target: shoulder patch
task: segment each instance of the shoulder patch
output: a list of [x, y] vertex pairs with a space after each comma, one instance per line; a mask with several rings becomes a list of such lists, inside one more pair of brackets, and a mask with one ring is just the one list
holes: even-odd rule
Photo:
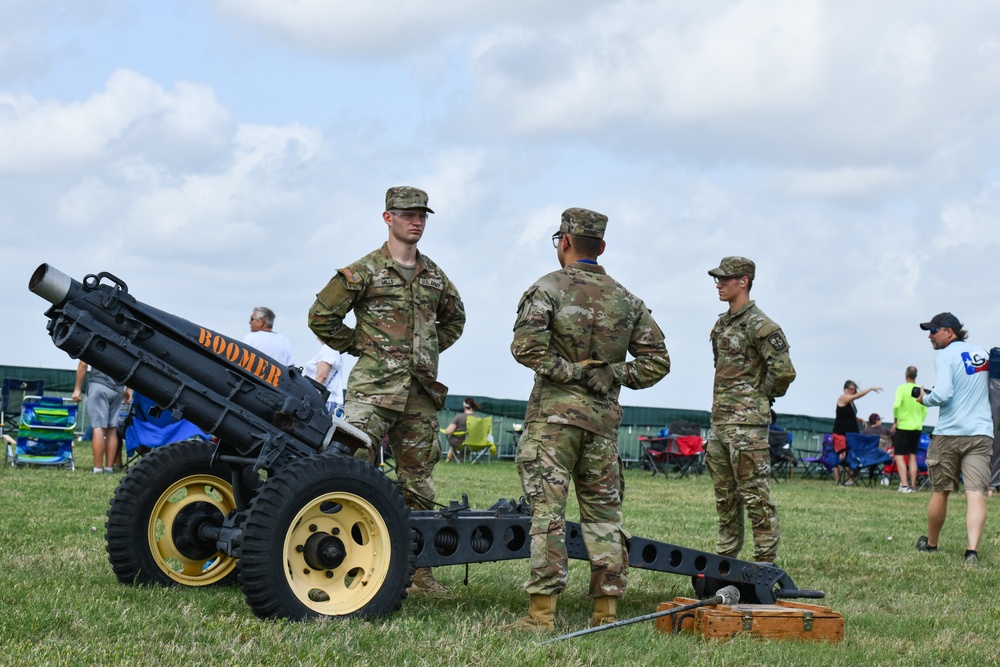
[[345, 288], [353, 292], [365, 290], [366, 278], [362, 272], [346, 267], [338, 270], [338, 274], [343, 277], [342, 283]]
[[776, 352], [783, 352], [789, 347], [780, 329], [767, 336], [766, 340]]

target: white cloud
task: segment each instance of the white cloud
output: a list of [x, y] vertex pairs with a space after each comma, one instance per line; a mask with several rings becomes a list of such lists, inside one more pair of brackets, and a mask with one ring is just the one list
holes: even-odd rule
[[314, 53], [357, 55], [378, 59], [390, 58], [438, 47], [442, 41], [471, 28], [511, 21], [533, 21], [539, 24], [562, 20], [564, 16], [587, 12], [587, 7], [598, 5], [597, 0], [550, 0], [546, 2], [531, 0], [508, 0], [504, 2], [473, 2], [466, 0], [368, 0], [364, 2], [330, 2], [326, 0], [299, 0], [295, 2], [280, 0], [216, 0], [216, 6], [222, 14], [236, 18], [271, 38]]
[[0, 156], [0, 173], [21, 174], [73, 171], [86, 164], [105, 159], [110, 154], [141, 150], [149, 154], [151, 159], [170, 161], [176, 159], [178, 151], [203, 155], [210, 154], [228, 139], [232, 120], [219, 105], [210, 89], [201, 85], [179, 83], [173, 91], [167, 91], [148, 78], [134, 71], [120, 70], [110, 76], [103, 91], [93, 94], [86, 101], [65, 103], [56, 99], [38, 100], [24, 93], [0, 92], [0, 142], [5, 147]]
[[977, 196], [971, 200], [950, 204], [941, 213], [940, 225], [934, 235], [932, 243], [941, 250], [962, 249], [981, 252], [985, 249], [995, 249], [1000, 243], [996, 233], [998, 221], [1000, 217], [1000, 182], [992, 182]]
[[853, 167], [845, 167], [833, 170], [786, 172], [776, 174], [776, 180], [791, 196], [810, 198], [847, 198], [868, 195], [902, 185], [909, 175], [900, 169], [884, 167], [863, 168]]

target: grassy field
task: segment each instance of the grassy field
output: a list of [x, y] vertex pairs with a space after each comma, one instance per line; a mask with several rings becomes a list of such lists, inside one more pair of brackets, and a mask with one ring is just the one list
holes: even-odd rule
[[[525, 614], [528, 599], [522, 588], [527, 560], [473, 566], [464, 587], [465, 567], [440, 568], [435, 574], [453, 591], [447, 598], [415, 597], [405, 600], [402, 611], [385, 620], [290, 623], [257, 620], [237, 588], [191, 589], [138, 588], [119, 584], [109, 568], [104, 545], [104, 516], [119, 475], [91, 475], [89, 446], [77, 447], [79, 471], [2, 468], [0, 484], [0, 664], [84, 664], [242, 665], [267, 664], [422, 665], [623, 665], [627, 664], [758, 665], [1000, 665], [1000, 535], [988, 523], [978, 568], [963, 568], [965, 502], [955, 495], [938, 554], [923, 554], [913, 548], [924, 527], [928, 493], [898, 494], [891, 488], [837, 488], [830, 482], [795, 479], [774, 486], [784, 533], [778, 561], [800, 587], [826, 590], [826, 603], [846, 617], [846, 640], [839, 644], [756, 641], [742, 638], [724, 643], [658, 633], [650, 621], [540, 647], [534, 637], [502, 633], [496, 628]], [[632, 534], [711, 551], [716, 522], [709, 477], [668, 481], [637, 469], [627, 472], [626, 527]], [[436, 468], [439, 502], [468, 494], [473, 507], [485, 508], [498, 498], [520, 496], [515, 469], [511, 463], [470, 466], [442, 464]], [[620, 619], [651, 613], [659, 602], [692, 594], [687, 578], [632, 569], [628, 593], [619, 609]], [[558, 602], [557, 629], [561, 634], [586, 627], [589, 617], [586, 563], [572, 562], [569, 586]], [[988, 501], [991, 514], [1000, 511], [999, 499]]]

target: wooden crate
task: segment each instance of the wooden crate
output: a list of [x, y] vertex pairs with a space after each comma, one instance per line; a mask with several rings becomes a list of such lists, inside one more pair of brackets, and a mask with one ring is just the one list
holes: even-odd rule
[[[829, 607], [788, 601], [780, 601], [774, 605], [759, 605], [741, 604], [730, 606], [722, 605], [703, 607], [679, 614], [679, 624], [681, 632], [694, 632], [710, 639], [727, 639], [734, 636], [745, 635], [765, 639], [786, 639], [837, 642], [844, 638], [844, 618]], [[661, 603], [656, 611], [662, 611], [698, 601], [690, 598], [677, 598], [672, 602]], [[657, 629], [664, 632], [671, 632], [675, 626], [671, 616], [656, 618]]]

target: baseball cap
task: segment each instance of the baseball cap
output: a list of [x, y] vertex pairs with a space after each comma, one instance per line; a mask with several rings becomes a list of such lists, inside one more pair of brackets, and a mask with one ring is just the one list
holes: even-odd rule
[[868, 423], [871, 424], [881, 420], [880, 415], [876, 413], [872, 413], [869, 417], [868, 419]]
[[926, 331], [932, 329], [946, 328], [957, 329], [962, 329], [962, 323], [951, 312], [944, 312], [936, 315], [929, 322], [921, 323], [920, 328]]
[[719, 267], [708, 271], [708, 274], [715, 277], [747, 276], [752, 280], [755, 276], [755, 265], [753, 261], [747, 258], [738, 256], [729, 256], [722, 259], [720, 263]]
[[387, 189], [385, 204], [386, 210], [398, 209], [402, 210], [413, 209], [421, 209], [433, 214], [435, 212], [428, 207], [428, 196], [426, 192], [417, 188], [406, 186], [396, 186]]
[[603, 239], [608, 220], [607, 216], [591, 210], [580, 208], [568, 208], [562, 214], [560, 232], [575, 235], [592, 237]]

